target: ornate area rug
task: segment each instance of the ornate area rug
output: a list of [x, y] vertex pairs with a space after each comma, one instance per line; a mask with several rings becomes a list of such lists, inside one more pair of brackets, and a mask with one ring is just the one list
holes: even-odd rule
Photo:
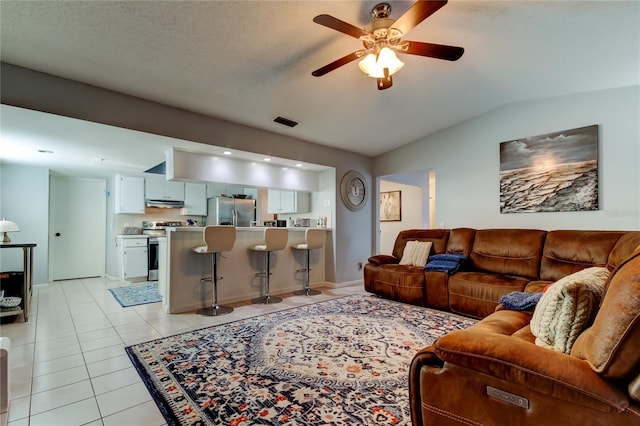
[[469, 327], [477, 321], [451, 314], [385, 300], [370, 296], [350, 296], [202, 329], [127, 347], [126, 351], [169, 425], [366, 425], [381, 424], [410, 425], [408, 394], [408, 373], [411, 360], [417, 351], [451, 330]]
[[124, 307], [160, 302], [163, 300], [158, 289], [158, 282], [153, 283], [122, 287], [110, 288], [108, 289], [121, 306]]

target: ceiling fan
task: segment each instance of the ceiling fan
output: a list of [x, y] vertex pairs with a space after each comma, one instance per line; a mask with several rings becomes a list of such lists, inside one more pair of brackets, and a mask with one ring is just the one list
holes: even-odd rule
[[448, 0], [420, 0], [413, 4], [398, 20], [390, 19], [391, 5], [387, 3], [380, 3], [373, 7], [372, 12], [373, 20], [362, 29], [326, 14], [319, 15], [314, 18], [314, 22], [348, 35], [360, 40], [364, 47], [332, 62], [312, 72], [312, 76], [319, 77], [332, 71], [357, 59], [364, 57], [359, 64], [360, 69], [369, 76], [377, 79], [377, 86], [380, 91], [393, 86], [392, 76], [404, 65], [397, 57], [395, 53], [409, 54], [453, 61], [458, 60], [464, 52], [464, 48], [445, 45], [411, 41], [402, 39], [407, 33], [446, 4]]

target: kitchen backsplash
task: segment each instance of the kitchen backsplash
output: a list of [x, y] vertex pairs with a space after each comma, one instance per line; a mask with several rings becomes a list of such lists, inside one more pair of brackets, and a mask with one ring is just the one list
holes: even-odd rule
[[137, 227], [142, 228], [142, 221], [178, 221], [182, 222], [186, 225], [188, 219], [190, 219], [197, 223], [196, 226], [204, 226], [206, 217], [200, 216], [188, 216], [180, 215], [180, 209], [173, 209], [151, 208], [147, 207], [145, 215], [133, 214], [116, 214], [115, 231], [116, 234], [123, 234], [125, 225], [129, 227]]

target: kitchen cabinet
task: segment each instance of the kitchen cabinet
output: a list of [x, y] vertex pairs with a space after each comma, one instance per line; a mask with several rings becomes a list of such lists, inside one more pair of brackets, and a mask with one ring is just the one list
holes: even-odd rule
[[148, 275], [148, 250], [147, 245], [148, 241], [146, 237], [125, 237], [117, 236], [118, 260], [118, 268], [119, 274], [122, 279], [142, 278], [146, 279]]
[[149, 200], [166, 200], [185, 201], [185, 182], [171, 181], [166, 180], [164, 176], [159, 175], [157, 176], [147, 176], [145, 179], [145, 198]]
[[145, 180], [141, 177], [133, 177], [120, 175], [116, 175], [115, 180], [115, 213], [144, 214], [145, 212]]
[[207, 216], [207, 185], [205, 184], [187, 182], [185, 185], [184, 207], [180, 211], [180, 215], [184, 215]]
[[269, 189], [267, 196], [267, 210], [269, 214], [300, 213], [309, 212], [310, 206], [310, 194], [306, 192], [290, 190]]
[[257, 188], [253, 187], [247, 187], [243, 185], [230, 184], [220, 183], [208, 183], [207, 186], [207, 197], [210, 198], [217, 196], [226, 195], [231, 196], [234, 194], [244, 194], [253, 198], [257, 200]]

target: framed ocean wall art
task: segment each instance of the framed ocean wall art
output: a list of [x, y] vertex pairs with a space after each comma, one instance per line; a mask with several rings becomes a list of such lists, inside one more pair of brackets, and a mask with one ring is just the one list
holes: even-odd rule
[[401, 191], [397, 191], [381, 192], [379, 200], [380, 218], [380, 222], [401, 221]]
[[598, 124], [584, 127], [515, 140], [500, 143], [500, 213], [590, 211], [598, 209], [598, 137], [599, 131]]

